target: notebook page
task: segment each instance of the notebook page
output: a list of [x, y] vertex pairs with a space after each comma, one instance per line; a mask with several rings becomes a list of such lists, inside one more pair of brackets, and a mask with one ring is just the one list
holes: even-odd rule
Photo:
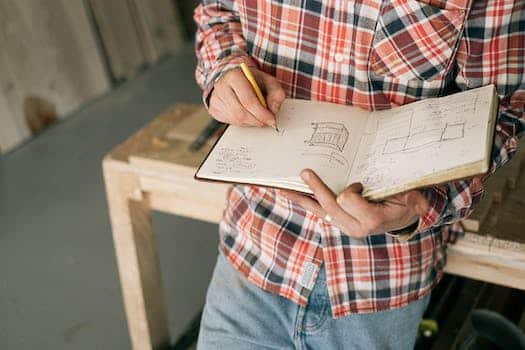
[[488, 134], [487, 130], [491, 113], [490, 108], [493, 97], [493, 85], [444, 97], [425, 100], [388, 110], [374, 112], [369, 119], [365, 133], [360, 143], [358, 154], [350, 174], [348, 183], [363, 182], [366, 195], [403, 184], [433, 173], [484, 160]]
[[361, 135], [364, 129], [369, 112], [353, 107], [311, 101], [286, 99], [277, 116], [279, 133], [269, 127], [261, 128], [246, 128], [230, 126], [226, 131], [197, 173], [198, 177], [237, 182], [262, 183], [269, 180], [274, 184], [281, 182], [285, 184], [295, 183], [304, 185], [298, 174], [305, 168], [313, 168], [331, 189], [339, 191], [344, 188]]

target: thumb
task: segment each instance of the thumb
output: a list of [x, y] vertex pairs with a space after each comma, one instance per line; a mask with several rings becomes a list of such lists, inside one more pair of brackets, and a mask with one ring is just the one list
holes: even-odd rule
[[363, 190], [363, 185], [360, 183], [352, 183], [350, 186], [345, 189], [347, 191], [359, 194], [361, 194]]

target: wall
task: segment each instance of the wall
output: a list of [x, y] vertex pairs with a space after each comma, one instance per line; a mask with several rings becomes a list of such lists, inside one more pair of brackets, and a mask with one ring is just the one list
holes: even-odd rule
[[83, 104], [105, 93], [121, 82], [132, 78], [149, 66], [176, 50], [183, 44], [186, 33], [182, 27], [178, 3], [170, 0], [59, 0], [47, 1], [25, 0], [0, 0], [0, 154], [12, 149], [78, 108]]

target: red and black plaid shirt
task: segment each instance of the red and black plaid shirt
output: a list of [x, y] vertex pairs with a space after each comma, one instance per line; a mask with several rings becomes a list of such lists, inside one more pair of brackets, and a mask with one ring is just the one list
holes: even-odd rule
[[[213, 83], [226, 71], [244, 62], [277, 77], [289, 97], [353, 105], [369, 110], [384, 109], [447, 93], [452, 90], [466, 90], [494, 83], [501, 98], [492, 156], [492, 171], [506, 162], [516, 150], [518, 138], [525, 130], [524, 112], [525, 96], [525, 1], [420, 0], [360, 1], [332, 0], [316, 1], [204, 0], [194, 13], [198, 28], [196, 43], [198, 62], [196, 76], [206, 98], [213, 87]], [[445, 248], [451, 226], [470, 214], [483, 192], [483, 177], [423, 189], [432, 207], [420, 221], [417, 234], [405, 242], [386, 234], [373, 235], [363, 239], [355, 239], [271, 190], [252, 186], [234, 186], [220, 227], [221, 241], [220, 246], [233, 266], [259, 287], [305, 305], [321, 264], [325, 264], [333, 317], [340, 317], [353, 313], [364, 313], [400, 307], [427, 294], [441, 277], [445, 259]]]

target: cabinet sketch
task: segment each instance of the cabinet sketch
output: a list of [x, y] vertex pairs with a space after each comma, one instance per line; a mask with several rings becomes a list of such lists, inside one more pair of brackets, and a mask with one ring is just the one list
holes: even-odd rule
[[308, 145], [313, 146], [329, 147], [337, 150], [340, 152], [342, 152], [348, 140], [349, 133], [345, 125], [341, 123], [331, 122], [311, 122], [312, 130], [312, 134], [309, 140], [304, 140]]

